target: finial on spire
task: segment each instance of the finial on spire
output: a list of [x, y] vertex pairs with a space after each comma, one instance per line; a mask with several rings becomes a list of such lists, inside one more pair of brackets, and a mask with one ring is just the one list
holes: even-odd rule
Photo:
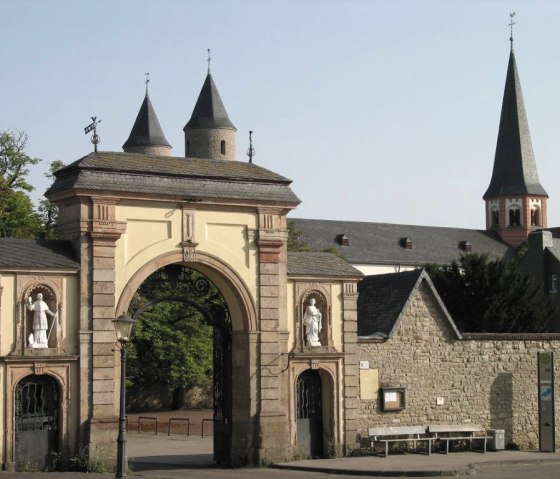
[[253, 131], [249, 131], [249, 147], [247, 150], [247, 155], [249, 158], [249, 163], [252, 164], [253, 162], [253, 158], [256, 154], [254, 147], [253, 149], [252, 139], [252, 135]]
[[211, 53], [210, 49], [207, 49], [207, 53], [208, 57], [207, 56], [208, 68], [208, 74], [210, 74], [210, 69], [211, 57]]
[[145, 73], [146, 78], [145, 80], [146, 92], [146, 96], [148, 93], [148, 85], [150, 81], [149, 77], [150, 73], [148, 72], [149, 73]]
[[92, 131], [93, 131], [93, 133], [91, 137], [91, 141], [94, 146], [94, 152], [97, 153], [97, 146], [99, 142], [100, 144], [100, 138], [96, 130], [98, 124], [101, 123], [101, 120], [97, 121], [97, 117], [91, 117], [92, 123], [88, 125], [88, 126], [84, 128], [84, 133], [87, 134]]
[[517, 23], [513, 21], [513, 17], [516, 15], [515, 10], [514, 12], [510, 12], [509, 17], [510, 15], [510, 21], [509, 25], [510, 27], [510, 40], [511, 48], [513, 51], [513, 25], [515, 25]]

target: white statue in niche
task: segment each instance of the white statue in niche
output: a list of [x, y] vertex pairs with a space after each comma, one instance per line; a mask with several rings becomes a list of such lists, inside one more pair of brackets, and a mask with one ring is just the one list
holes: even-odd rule
[[319, 338], [319, 334], [322, 330], [322, 315], [319, 309], [315, 305], [316, 300], [312, 298], [309, 304], [306, 309], [303, 319], [303, 322], [306, 328], [307, 345], [313, 347], [318, 347], [322, 345]]
[[57, 315], [49, 310], [48, 305], [44, 302], [42, 293], [38, 293], [35, 302], [32, 302], [32, 298], [28, 297], [27, 309], [33, 312], [33, 332], [29, 336], [29, 347], [34, 348], [48, 348], [48, 338], [47, 333], [48, 325], [47, 314], [53, 318], [53, 325]]

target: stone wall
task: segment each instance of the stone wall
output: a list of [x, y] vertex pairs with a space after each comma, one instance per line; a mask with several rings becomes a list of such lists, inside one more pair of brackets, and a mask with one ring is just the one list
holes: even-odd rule
[[[538, 449], [537, 351], [560, 351], [559, 335], [466, 335], [459, 340], [425, 281], [413, 295], [395, 328], [392, 337], [385, 341], [359, 341], [359, 360], [369, 360], [369, 367], [379, 371], [379, 387], [406, 387], [406, 405], [404, 410], [395, 412], [381, 412], [379, 400], [359, 400], [359, 433], [366, 437], [368, 426], [417, 425], [467, 423], [479, 424], [489, 429], [505, 429], [505, 444], [514, 443], [523, 449]], [[555, 388], [556, 403], [560, 400], [560, 389], [557, 381]], [[560, 437], [556, 436], [556, 446], [560, 447]], [[443, 398], [443, 404], [437, 405], [437, 398]], [[560, 355], [556, 355], [556, 362], [560, 361]], [[560, 424], [557, 418], [557, 429]]]

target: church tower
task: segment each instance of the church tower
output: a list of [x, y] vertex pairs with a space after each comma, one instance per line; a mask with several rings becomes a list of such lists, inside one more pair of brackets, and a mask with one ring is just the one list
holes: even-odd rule
[[532, 230], [547, 228], [547, 194], [539, 180], [529, 130], [513, 46], [513, 39], [510, 37], [511, 47], [500, 120], [493, 171], [489, 187], [483, 197], [486, 209], [486, 230], [496, 230], [504, 241], [515, 248], [526, 241]]
[[236, 161], [236, 128], [229, 119], [209, 69], [208, 73], [190, 119], [183, 129], [185, 136], [185, 156], [188, 157]]
[[146, 94], [128, 139], [123, 146], [124, 153], [139, 153], [158, 156], [170, 156], [172, 148], [165, 137], [154, 109], [149, 98], [146, 82]]

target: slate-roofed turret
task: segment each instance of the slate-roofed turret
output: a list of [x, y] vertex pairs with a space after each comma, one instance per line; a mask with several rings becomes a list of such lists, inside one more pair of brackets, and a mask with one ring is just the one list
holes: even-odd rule
[[141, 153], [151, 155], [170, 156], [172, 148], [166, 139], [161, 127], [158, 119], [147, 92], [146, 94], [129, 137], [123, 146], [124, 153]]
[[519, 78], [515, 56], [512, 48], [510, 54], [505, 87], [492, 177], [489, 187], [484, 195], [484, 199], [506, 194], [511, 195], [532, 195], [547, 196], [546, 192], [540, 183], [538, 176]]
[[547, 227], [547, 193], [539, 181], [516, 61], [512, 45], [510, 52], [505, 86], [492, 177], [489, 186], [483, 197], [486, 204], [486, 219], [487, 229], [495, 229], [505, 241], [515, 248], [525, 242], [531, 230]]
[[190, 157], [227, 160], [235, 160], [236, 136], [236, 128], [230, 120], [210, 72], [208, 72], [191, 117], [183, 129], [185, 134], [185, 156]]

